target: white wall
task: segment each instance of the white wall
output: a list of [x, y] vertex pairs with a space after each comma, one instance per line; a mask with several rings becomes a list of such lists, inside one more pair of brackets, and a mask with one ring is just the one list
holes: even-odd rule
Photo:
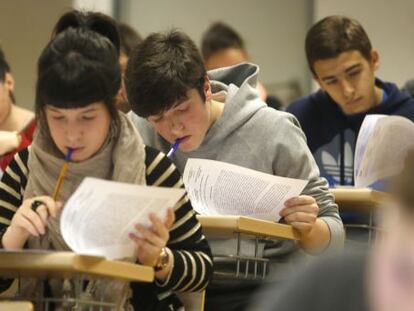
[[20, 0], [0, 1], [0, 45], [4, 51], [7, 59], [12, 68], [12, 72], [16, 81], [16, 87], [15, 94], [19, 105], [32, 109], [34, 105], [34, 96], [36, 67], [37, 59], [50, 37], [54, 25], [60, 16], [70, 8], [72, 4], [70, 0], [38, 0], [34, 1]]
[[114, 17], [114, 1], [112, 0], [73, 0], [73, 7], [78, 10], [93, 11], [98, 11], [100, 12], [108, 15]]
[[265, 84], [273, 84], [298, 79], [302, 90], [309, 91], [309, 78], [304, 51], [304, 39], [308, 28], [311, 22], [312, 0], [261, 0], [257, 1], [223, 0], [198, 1], [190, 0], [121, 0], [120, 5], [120, 16], [122, 20], [130, 24], [144, 36], [151, 32], [168, 30], [173, 27], [183, 29], [199, 46], [202, 34], [212, 22], [222, 20], [234, 27], [244, 38], [253, 61], [259, 64], [261, 68], [261, 81]]
[[314, 17], [316, 21], [328, 15], [337, 14], [345, 15], [356, 19], [361, 23], [367, 32], [371, 40], [373, 47], [378, 49], [380, 53], [380, 68], [377, 75], [382, 79], [394, 82], [401, 87], [407, 79], [414, 78], [414, 0], [345, 0], [315, 0]]

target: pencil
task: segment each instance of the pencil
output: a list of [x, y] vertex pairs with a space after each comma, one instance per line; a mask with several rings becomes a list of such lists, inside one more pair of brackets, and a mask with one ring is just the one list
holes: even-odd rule
[[69, 149], [65, 158], [65, 162], [62, 167], [57, 180], [56, 185], [54, 189], [53, 196], [54, 201], [57, 201], [59, 197], [59, 193], [64, 179], [69, 166], [69, 162], [71, 158], [73, 151], [73, 149]]

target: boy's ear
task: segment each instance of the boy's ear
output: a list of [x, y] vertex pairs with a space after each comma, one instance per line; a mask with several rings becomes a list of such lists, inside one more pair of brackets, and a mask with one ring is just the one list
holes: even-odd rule
[[379, 68], [379, 64], [380, 58], [379, 53], [377, 49], [372, 49], [370, 53], [371, 55], [371, 60], [370, 62], [372, 67], [374, 71], [378, 69]]
[[203, 89], [205, 94], [206, 102], [209, 101], [211, 101], [212, 97], [211, 85], [209, 79], [207, 75], [206, 74], [204, 81]]

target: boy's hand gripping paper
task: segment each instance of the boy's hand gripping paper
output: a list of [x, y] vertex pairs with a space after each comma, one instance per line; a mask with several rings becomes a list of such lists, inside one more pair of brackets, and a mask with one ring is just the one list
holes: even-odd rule
[[201, 214], [216, 215], [235, 215], [248, 216], [266, 220], [277, 221], [280, 219], [279, 212], [284, 206], [284, 202], [288, 199], [300, 195], [308, 182], [307, 180], [303, 180], [281, 177], [268, 174], [238, 166], [218, 161], [202, 159], [188, 159], [183, 176], [185, 186], [191, 201], [194, 209]]
[[135, 245], [128, 236], [129, 232], [139, 233], [134, 229], [134, 225], [138, 223], [148, 226], [150, 225], [149, 214], [154, 213], [163, 220], [166, 216], [167, 208], [173, 208], [185, 193], [184, 189], [154, 187], [135, 185], [86, 177], [67, 202], [62, 213], [60, 223], [61, 232], [66, 243], [76, 253], [104, 256], [109, 259], [134, 257]]

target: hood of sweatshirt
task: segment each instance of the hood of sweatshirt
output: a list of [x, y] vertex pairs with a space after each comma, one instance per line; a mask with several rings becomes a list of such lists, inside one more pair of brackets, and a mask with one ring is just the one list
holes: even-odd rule
[[259, 70], [258, 66], [250, 63], [244, 63], [233, 66], [217, 69], [207, 72], [211, 84], [213, 96], [213, 100], [224, 102], [224, 108], [222, 114], [218, 119], [210, 128], [202, 144], [196, 152], [203, 152], [203, 147], [210, 148], [211, 144], [218, 142], [222, 143], [225, 140], [226, 136], [230, 136], [241, 127], [245, 125], [255, 114], [264, 109], [271, 109], [261, 100], [256, 87]]

